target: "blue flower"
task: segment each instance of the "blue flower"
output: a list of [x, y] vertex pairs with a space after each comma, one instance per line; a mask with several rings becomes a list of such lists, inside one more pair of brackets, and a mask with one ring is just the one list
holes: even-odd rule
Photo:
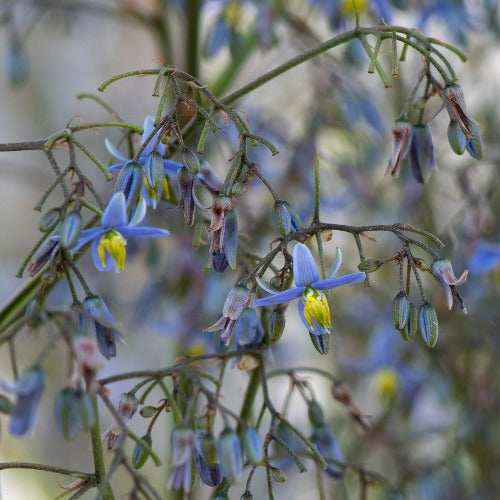
[[192, 474], [192, 459], [196, 436], [193, 430], [186, 428], [177, 428], [173, 430], [171, 437], [172, 451], [172, 469], [171, 474], [167, 483], [167, 488], [173, 490], [181, 490], [185, 492], [189, 492], [191, 488]]
[[75, 252], [92, 240], [92, 255], [96, 268], [101, 271], [108, 271], [112, 269], [122, 271], [125, 265], [127, 237], [131, 236], [144, 237], [164, 237], [169, 235], [168, 230], [150, 227], [136, 227], [134, 226], [144, 218], [146, 208], [144, 202], [140, 203], [132, 219], [128, 221], [125, 198], [123, 192], [117, 192], [111, 199], [106, 208], [102, 217], [100, 227], [83, 230], [71, 251]]
[[337, 278], [333, 278], [341, 263], [340, 251], [334, 268], [327, 279], [321, 281], [319, 273], [310, 251], [306, 245], [299, 243], [293, 249], [293, 275], [296, 286], [281, 292], [277, 292], [259, 281], [259, 285], [272, 294], [271, 296], [253, 301], [253, 306], [266, 306], [284, 303], [302, 297], [298, 304], [299, 315], [311, 334], [318, 336], [328, 334], [331, 327], [331, 318], [328, 303], [323, 291], [341, 286], [360, 282], [365, 279], [365, 274], [361, 272], [356, 272]]
[[29, 432], [33, 426], [35, 419], [37, 410], [44, 388], [44, 376], [42, 371], [38, 368], [32, 368], [23, 373], [16, 381], [13, 385], [2, 383], [3, 388], [17, 396], [16, 402], [12, 411], [9, 428], [10, 433], [15, 436], [22, 436]]
[[491, 272], [496, 268], [500, 267], [500, 243], [491, 243], [481, 240], [479, 240], [476, 245], [474, 252], [470, 255], [468, 266], [471, 273], [478, 274], [485, 274]]
[[[176, 174], [181, 165], [174, 161], [162, 158], [165, 153], [165, 147], [159, 138], [160, 130], [148, 141], [141, 153], [139, 159], [134, 164], [148, 167], [148, 163], [152, 164], [157, 163], [159, 154], [163, 164], [164, 174], [170, 173]], [[147, 204], [156, 207], [157, 200], [161, 197], [163, 190], [166, 189], [165, 182], [158, 183], [158, 186], [151, 186], [152, 180], [147, 170], [142, 176], [143, 186], [143, 195]], [[112, 165], [108, 167], [110, 171], [121, 169], [130, 164], [133, 160], [124, 156], [108, 139], [105, 139], [105, 145], [108, 152], [121, 162]], [[141, 147], [152, 133], [155, 126], [153, 116], [147, 116], [144, 121], [143, 126], [143, 132], [141, 140]], [[136, 180], [135, 177], [131, 174], [133, 178], [129, 182]], [[136, 172], [132, 169], [132, 173]]]

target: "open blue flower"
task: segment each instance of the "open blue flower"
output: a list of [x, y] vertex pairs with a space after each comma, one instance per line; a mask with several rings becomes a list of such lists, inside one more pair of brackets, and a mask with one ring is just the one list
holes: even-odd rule
[[302, 297], [298, 304], [299, 315], [311, 334], [318, 336], [328, 334], [331, 327], [331, 318], [328, 303], [323, 291], [345, 285], [357, 283], [365, 279], [365, 274], [361, 272], [356, 272], [337, 278], [333, 278], [341, 263], [341, 256], [339, 251], [334, 267], [327, 279], [320, 280], [319, 272], [308, 247], [300, 242], [293, 249], [293, 275], [296, 286], [280, 293], [267, 286], [261, 280], [258, 285], [273, 295], [253, 301], [253, 306], [267, 306], [284, 303]]
[[[132, 164], [142, 166], [147, 165], [148, 162], [153, 163], [158, 153], [163, 164], [164, 174], [170, 173], [175, 175], [182, 165], [174, 161], [162, 158], [165, 153], [165, 146], [159, 139], [160, 130], [148, 141], [141, 153], [139, 159]], [[158, 183], [158, 186], [151, 186], [151, 178], [146, 174], [149, 172], [143, 172], [142, 178], [143, 184], [143, 195], [148, 205], [152, 205], [155, 209], [157, 200], [161, 197], [163, 191], [168, 185], [164, 182]], [[111, 171], [122, 169], [134, 160], [125, 156], [107, 139], [105, 139], [105, 146], [109, 153], [121, 162], [112, 165], [107, 168]], [[141, 140], [141, 147], [152, 133], [155, 126], [153, 117], [148, 115], [145, 119], [143, 125], [143, 132]], [[130, 175], [125, 177], [132, 177], [128, 181], [128, 183], [132, 183], [137, 180], [133, 178], [136, 170], [132, 169]], [[123, 182], [127, 184], [127, 178]]]
[[75, 245], [70, 249], [73, 253], [92, 240], [92, 255], [96, 268], [101, 271], [108, 271], [112, 269], [122, 271], [125, 265], [127, 237], [131, 236], [144, 237], [164, 237], [169, 235], [168, 231], [163, 229], [150, 227], [134, 227], [143, 219], [146, 210], [145, 203], [142, 202], [130, 222], [127, 217], [125, 195], [121, 192], [117, 192], [111, 199], [106, 208], [102, 217], [100, 226], [82, 231]]

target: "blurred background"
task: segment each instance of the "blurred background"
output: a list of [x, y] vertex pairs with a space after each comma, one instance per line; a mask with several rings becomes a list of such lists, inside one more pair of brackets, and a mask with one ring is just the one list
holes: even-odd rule
[[[457, 275], [469, 268], [468, 280], [460, 292], [469, 312], [448, 311], [443, 292], [430, 275], [424, 284], [439, 317], [439, 343], [430, 351], [418, 337], [406, 343], [391, 324], [391, 303], [398, 290], [398, 267], [390, 263], [371, 276], [371, 286], [342, 287], [330, 300], [333, 326], [331, 352], [321, 358], [311, 344], [294, 306], [287, 309], [285, 335], [273, 347], [269, 370], [302, 366], [319, 366], [347, 384], [369, 427], [362, 430], [332, 396], [327, 379], [304, 373], [333, 428], [347, 461], [380, 473], [403, 497], [416, 499], [495, 498], [500, 487], [499, 371], [496, 366], [500, 348], [500, 221], [498, 88], [500, 84], [499, 15], [497, 1], [426, 0], [422, 1], [362, 1], [361, 24], [388, 23], [414, 27], [461, 48], [470, 58], [465, 64], [449, 53], [466, 98], [467, 108], [480, 127], [484, 145], [483, 160], [454, 154], [447, 141], [447, 112], [441, 112], [431, 123], [437, 167], [426, 186], [417, 183], [406, 165], [398, 179], [383, 176], [391, 148], [391, 129], [421, 68], [421, 58], [410, 49], [390, 90], [384, 88], [376, 74], [367, 74], [369, 61], [358, 41], [334, 49], [259, 88], [237, 103], [253, 130], [272, 141], [281, 152], [276, 158], [260, 145], [249, 153], [283, 199], [293, 204], [305, 222], [313, 217], [314, 157], [317, 151], [321, 161], [321, 220], [327, 222], [356, 225], [407, 222], [434, 233], [447, 244], [440, 254], [452, 261]], [[296, 54], [353, 25], [353, 14], [342, 2], [314, 0], [224, 2], [179, 0], [68, 1], [4, 0], [0, 4], [0, 143], [44, 138], [69, 124], [109, 120], [109, 113], [90, 99], [77, 99], [77, 93], [97, 93], [98, 84], [118, 73], [170, 64], [195, 74], [220, 98]], [[183, 227], [182, 213], [165, 204], [147, 222], [169, 229], [175, 237], [133, 247], [124, 273], [97, 273], [88, 254], [80, 262], [93, 291], [103, 297], [120, 324], [124, 340], [115, 359], [102, 365], [101, 377], [125, 371], [168, 366], [180, 354], [212, 340], [202, 329], [214, 323], [238, 274], [228, 270], [222, 275], [207, 268], [208, 245], [193, 250], [191, 232]], [[14, 275], [37, 239], [39, 214], [32, 209], [54, 178], [45, 156], [39, 151], [0, 153], [0, 305], [6, 302], [24, 282]], [[83, 470], [92, 469], [90, 442], [84, 434], [67, 443], [58, 432], [53, 416], [54, 397], [64, 384], [69, 364], [64, 345], [54, 344], [45, 362], [46, 386], [32, 435], [14, 440], [6, 430], [7, 418], [1, 417], [0, 462], [33, 461]], [[277, 234], [269, 220], [274, 201], [256, 177], [236, 206], [242, 243], [263, 255]], [[154, 77], [122, 79], [100, 95], [128, 122], [141, 126], [145, 115], [155, 115], [157, 99], [152, 96]], [[20, 470], [0, 472], [0, 497], [7, 499], [55, 498], [70, 481], [54, 474]], [[237, 147], [237, 133], [220, 118], [221, 133], [209, 135], [205, 157], [222, 178]], [[311, 461], [308, 473], [299, 475], [293, 465], [286, 469], [287, 481], [275, 487], [276, 498], [317, 498], [317, 476]], [[46, 345], [50, 333], [44, 329], [26, 330], [15, 338], [19, 367], [26, 368]], [[341, 274], [355, 271], [360, 260], [353, 238], [335, 231], [324, 247], [329, 261], [339, 246], [344, 254]], [[323, 479], [326, 498], [360, 498], [359, 476], [348, 472], [344, 480]], [[238, 411], [249, 375], [233, 367], [224, 388], [224, 404]], [[82, 133], [80, 140], [104, 162], [110, 160], [103, 139], [118, 143], [119, 131], [102, 129]], [[392, 234], [377, 233], [375, 241], [363, 240], [366, 258], [385, 259], [399, 249]], [[167, 420], [155, 426], [155, 449], [167, 465], [170, 456]], [[291, 399], [289, 418], [308, 434], [307, 408], [299, 398]], [[84, 157], [79, 159], [105, 200], [113, 188]], [[165, 493], [167, 466], [156, 468], [149, 460], [144, 469], [154, 486]], [[56, 307], [72, 301], [63, 282], [53, 289], [49, 302]], [[287, 377], [274, 377], [269, 383], [280, 409]], [[1, 380], [14, 380], [6, 347], [0, 351]], [[108, 387], [114, 403], [131, 384], [117, 383]], [[388, 498], [384, 487], [368, 487], [368, 498]], [[148, 424], [137, 414], [130, 427], [140, 435]], [[255, 488], [254, 498], [266, 498], [264, 474]], [[382, 46], [380, 60], [390, 67], [390, 43]], [[125, 475], [117, 487], [117, 499], [131, 488]], [[102, 429], [111, 424], [111, 416], [102, 411]], [[207, 498], [208, 492], [197, 488], [192, 498]], [[54, 192], [45, 204], [50, 207], [60, 193]], [[189, 56], [189, 45], [195, 43], [196, 57]]]

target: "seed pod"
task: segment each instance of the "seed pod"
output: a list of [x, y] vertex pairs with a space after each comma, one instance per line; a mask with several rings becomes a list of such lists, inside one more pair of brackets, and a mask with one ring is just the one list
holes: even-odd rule
[[438, 321], [436, 312], [433, 306], [430, 303], [426, 302], [419, 308], [419, 328], [423, 338], [424, 342], [430, 347], [434, 347], [437, 341], [438, 337]]
[[459, 155], [462, 155], [465, 150], [467, 140], [457, 121], [453, 119], [449, 123], [447, 132], [449, 144], [454, 152]]
[[[149, 456], [149, 452], [139, 443], [136, 443], [133, 451], [132, 458], [132, 464], [135, 469], [140, 469], [144, 465], [146, 461]], [[152, 443], [152, 437], [148, 434], [141, 437], [139, 441], [144, 442], [151, 447]]]
[[82, 229], [83, 223], [82, 217], [80, 213], [76, 211], [70, 211], [66, 216], [59, 229], [60, 238], [61, 246], [68, 249], [74, 246], [80, 234]]
[[408, 320], [409, 312], [409, 303], [407, 295], [404, 291], [400, 291], [396, 296], [393, 301], [392, 306], [392, 317], [393, 323], [396, 329], [400, 330], [404, 328]]

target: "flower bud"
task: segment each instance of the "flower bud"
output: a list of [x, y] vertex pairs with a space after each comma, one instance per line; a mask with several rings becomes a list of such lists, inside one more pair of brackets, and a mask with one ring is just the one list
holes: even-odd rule
[[420, 183], [424, 184], [427, 183], [433, 170], [435, 165], [434, 156], [434, 149], [430, 127], [426, 124], [417, 124], [413, 126], [411, 143], [409, 151], [410, 166], [415, 179]]
[[149, 406], [144, 406], [140, 411], [140, 415], [144, 418], [151, 418], [156, 412], [156, 408], [153, 406], [147, 405]]
[[324, 423], [324, 418], [322, 409], [320, 405], [314, 400], [313, 400], [309, 403], [308, 408], [308, 415], [310, 422], [312, 426], [318, 425]]
[[393, 323], [396, 329], [400, 330], [404, 328], [408, 320], [409, 312], [409, 303], [407, 295], [404, 291], [400, 291], [396, 296], [393, 301], [392, 306], [392, 317]]
[[264, 455], [263, 447], [258, 433], [255, 429], [251, 427], [246, 427], [242, 434], [242, 440], [243, 448], [245, 452], [248, 462], [252, 465], [257, 465], [261, 463], [263, 459]]
[[[132, 464], [135, 469], [140, 469], [144, 465], [146, 461], [149, 456], [149, 452], [139, 443], [136, 444], [133, 451], [132, 458]], [[152, 439], [150, 435], [146, 434], [140, 438], [140, 442], [144, 442], [151, 447], [152, 443]]]
[[369, 273], [371, 273], [377, 271], [382, 264], [383, 263], [379, 260], [373, 259], [369, 259], [362, 261], [358, 266], [358, 270], [362, 272]]
[[223, 475], [230, 484], [233, 484], [239, 481], [241, 477], [243, 469], [243, 455], [240, 441], [236, 433], [229, 428], [227, 428], [222, 431], [217, 443], [217, 448], [220, 461], [221, 470]]
[[43, 214], [40, 219], [39, 224], [39, 230], [42, 232], [50, 232], [55, 228], [61, 217], [61, 210], [58, 208], [52, 208]]
[[45, 299], [36, 295], [26, 306], [25, 315], [26, 325], [29, 327], [34, 329], [39, 327], [42, 324], [44, 317]]
[[220, 250], [212, 254], [212, 266], [215, 271], [220, 273], [224, 272], [227, 268], [229, 264], [224, 253], [224, 252], [220, 251]]
[[200, 440], [200, 452], [202, 457], [209, 466], [212, 466], [218, 463], [217, 446], [215, 438], [213, 434], [207, 432], [203, 434]]
[[124, 423], [128, 422], [132, 418], [136, 411], [138, 407], [139, 402], [137, 398], [134, 393], [128, 392], [130, 393], [123, 393], [120, 398], [118, 405], [117, 412], [122, 419]]
[[278, 304], [273, 310], [269, 319], [268, 324], [268, 332], [269, 340], [274, 343], [278, 341], [281, 337], [283, 333], [285, 326], [286, 322], [285, 317], [282, 306]]
[[80, 213], [76, 211], [70, 211], [66, 216], [59, 229], [60, 238], [61, 246], [68, 249], [74, 246], [80, 234], [82, 229], [83, 223], [82, 217]]
[[198, 158], [190, 149], [186, 149], [183, 151], [182, 160], [184, 165], [191, 173], [195, 175], [199, 172], [200, 168], [200, 163]]
[[418, 312], [416, 306], [410, 302], [408, 316], [408, 320], [404, 328], [400, 329], [400, 334], [404, 340], [409, 341], [415, 334], [418, 328]]
[[222, 245], [225, 256], [229, 265], [234, 270], [236, 266], [237, 251], [238, 249], [238, 230], [237, 217], [235, 211], [231, 208], [225, 217], [223, 240]]
[[483, 146], [480, 131], [478, 126], [475, 122], [471, 122], [471, 130], [473, 134], [472, 138], [468, 140], [465, 147], [471, 156], [479, 161], [482, 157], [483, 153]]
[[80, 402], [80, 427], [85, 431], [90, 430], [95, 424], [95, 420], [96, 418], [93, 404], [89, 394], [85, 391], [79, 389], [78, 394]]
[[331, 336], [329, 333], [325, 334], [316, 335], [309, 333], [310, 338], [315, 348], [320, 354], [325, 355], [329, 352], [330, 347], [331, 343]]
[[336, 440], [332, 430], [327, 424], [322, 423], [317, 425], [313, 426], [311, 437], [311, 441], [316, 445], [318, 451], [323, 457], [326, 460], [327, 464], [325, 471], [328, 475], [335, 479], [341, 478], [343, 474], [343, 470], [338, 464], [338, 462], [344, 463], [345, 460], [341, 449]]
[[279, 468], [271, 466], [269, 466], [271, 475], [274, 480], [281, 483], [286, 481], [286, 476], [283, 471]]
[[284, 236], [290, 233], [292, 228], [291, 216], [288, 210], [283, 201], [277, 200], [273, 208], [272, 215], [272, 221], [274, 226], [278, 232]]
[[424, 341], [430, 348], [434, 347], [437, 341], [438, 337], [438, 324], [437, 315], [435, 309], [430, 303], [426, 302], [419, 308], [419, 328]]
[[249, 289], [245, 286], [241, 285], [236, 285], [231, 288], [225, 301], [223, 308], [223, 316], [233, 320], [237, 320], [245, 308], [249, 305], [251, 297], [251, 293]]
[[140, 198], [143, 182], [143, 175], [142, 167], [135, 161], [131, 161], [124, 166], [120, 171], [116, 179], [115, 188], [115, 192], [123, 192], [126, 202], [127, 207], [132, 206]]
[[411, 125], [405, 120], [397, 120], [394, 124], [392, 131], [393, 135], [393, 149], [384, 175], [390, 175], [394, 177], [398, 177], [401, 169], [402, 162], [407, 154], [411, 140]]
[[79, 399], [77, 395], [77, 390], [71, 387], [67, 387], [60, 391], [57, 396], [55, 402], [55, 419], [58, 427], [65, 439], [72, 440], [75, 436], [78, 430], [80, 416]]
[[159, 194], [163, 187], [163, 183], [165, 176], [165, 172], [162, 157], [158, 151], [153, 151], [147, 155], [144, 166], [145, 170], [146, 184], [150, 191], [150, 195], [153, 201], [153, 206], [154, 208], [159, 196]]
[[452, 119], [449, 123], [447, 132], [449, 144], [454, 152], [459, 155], [462, 155], [465, 150], [467, 140], [458, 123], [456, 120]]

